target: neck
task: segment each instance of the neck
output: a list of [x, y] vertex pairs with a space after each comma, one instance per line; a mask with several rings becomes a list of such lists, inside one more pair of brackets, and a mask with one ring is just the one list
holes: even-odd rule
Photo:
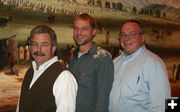
[[88, 52], [91, 47], [93, 46], [93, 42], [91, 42], [84, 45], [80, 46], [79, 47], [79, 52], [84, 53]]
[[40, 65], [37, 64], [36, 70], [38, 70]]
[[55, 55], [51, 56], [47, 61], [40, 63], [42, 62], [37, 63], [39, 62], [36, 62], [36, 67], [37, 65], [36, 70], [38, 70], [40, 66], [41, 65], [52, 59], [54, 56]]

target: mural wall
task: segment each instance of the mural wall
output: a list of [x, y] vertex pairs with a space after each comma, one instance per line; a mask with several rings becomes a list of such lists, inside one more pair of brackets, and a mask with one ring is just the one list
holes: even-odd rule
[[[32, 60], [29, 54], [27, 43], [30, 31], [37, 25], [46, 24], [56, 31], [58, 42], [58, 47], [57, 54], [60, 60], [68, 65], [70, 53], [76, 46], [73, 39], [73, 25], [72, 25], [74, 16], [83, 13], [88, 13], [96, 19], [97, 25], [97, 33], [95, 39], [98, 45], [110, 51], [114, 59], [119, 53], [120, 48], [119, 41], [119, 29], [122, 22], [129, 19], [134, 19], [142, 22], [145, 30], [146, 40], [146, 44], [148, 48], [160, 56], [166, 63], [173, 96], [180, 96], [180, 74], [178, 74], [178, 66], [180, 63], [180, 0], [0, 0], [0, 112], [11, 112], [15, 110], [20, 92], [21, 84], [26, 71], [30, 65]], [[12, 71], [13, 68], [16, 71]], [[107, 34], [109, 34], [108, 39]]]

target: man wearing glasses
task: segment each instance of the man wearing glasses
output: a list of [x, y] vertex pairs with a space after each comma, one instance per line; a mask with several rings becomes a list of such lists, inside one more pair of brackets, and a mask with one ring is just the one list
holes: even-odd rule
[[41, 26], [37, 26], [31, 31], [30, 36], [28, 40], [30, 52], [34, 60], [32, 63], [32, 65], [27, 71], [24, 78], [21, 90], [21, 93], [19, 101], [16, 112], [75, 112], [75, 105], [77, 89], [77, 84], [76, 80], [70, 71], [66, 70], [68, 69], [58, 61], [58, 57], [54, 55], [55, 52], [57, 48], [57, 40], [55, 32], [50, 27], [43, 25], [39, 25]]
[[158, 56], [147, 49], [146, 50], [145, 43], [145, 38], [144, 31], [142, 27], [139, 22], [133, 20], [129, 20], [122, 24], [120, 35], [120, 42], [123, 49], [123, 51], [119, 57], [118, 57], [113, 60], [114, 64], [114, 70], [115, 70], [113, 86], [110, 94], [110, 98], [109, 111], [112, 112], [165, 112], [165, 98], [171, 97], [170, 96], [170, 87], [166, 67], [163, 61]]

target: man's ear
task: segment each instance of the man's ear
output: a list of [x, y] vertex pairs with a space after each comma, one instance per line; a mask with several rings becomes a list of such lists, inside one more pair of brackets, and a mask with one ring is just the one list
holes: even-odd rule
[[142, 43], [146, 42], [145, 41], [145, 35], [143, 34], [141, 35], [142, 39]]
[[52, 49], [53, 54], [54, 54], [57, 48], [57, 46], [53, 46]]
[[96, 33], [96, 29], [93, 29], [93, 37], [95, 37]]

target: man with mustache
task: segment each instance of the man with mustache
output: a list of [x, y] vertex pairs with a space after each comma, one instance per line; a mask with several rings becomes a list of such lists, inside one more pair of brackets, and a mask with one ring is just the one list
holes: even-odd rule
[[96, 23], [94, 19], [90, 16], [88, 14], [84, 13], [79, 15], [75, 17], [74, 22], [74, 29], [73, 36], [77, 46], [78, 46], [76, 50], [74, 52], [72, 60], [70, 62], [70, 66], [69, 64], [70, 69], [73, 73], [77, 79], [78, 84], [78, 88], [76, 104], [76, 112], [108, 112], [109, 98], [110, 91], [112, 86], [113, 78], [114, 68], [112, 60], [110, 53], [100, 47], [98, 47], [96, 43], [92, 40], [95, 36], [96, 32]]
[[170, 88], [167, 71], [166, 67], [163, 61], [155, 54], [150, 51], [151, 50], [146, 49], [145, 42], [145, 38], [144, 31], [141, 25], [138, 21], [133, 20], [129, 20], [122, 24], [120, 35], [120, 40], [121, 46], [123, 49], [123, 51], [120, 56], [114, 59], [114, 80], [112, 89], [110, 95], [110, 100], [109, 111], [112, 112], [165, 112], [165, 99], [169, 97], [170, 97], [171, 91], [170, 93]]
[[22, 85], [20, 97], [19, 102], [17, 108], [17, 112], [75, 112], [75, 105], [77, 89], [77, 84], [76, 80], [70, 71], [66, 70], [68, 69], [58, 61], [58, 57], [54, 55], [55, 52], [57, 48], [57, 40], [55, 32], [50, 27], [43, 25], [39, 25], [41, 26], [37, 26], [31, 31], [30, 36], [28, 43], [29, 43], [29, 48], [31, 55], [34, 60], [32, 63], [32, 65], [27, 71], [24, 78]]

